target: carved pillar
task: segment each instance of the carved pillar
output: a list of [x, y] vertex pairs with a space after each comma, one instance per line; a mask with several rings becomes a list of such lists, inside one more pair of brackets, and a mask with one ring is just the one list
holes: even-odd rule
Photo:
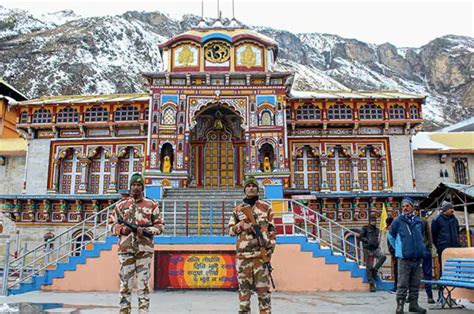
[[353, 192], [357, 192], [361, 191], [361, 188], [359, 180], [359, 176], [358, 171], [359, 171], [358, 167], [359, 163], [359, 156], [358, 154], [354, 154], [352, 155], [351, 156], [351, 163], [352, 179], [353, 177], [352, 184], [352, 190]]
[[327, 172], [328, 158], [328, 156], [324, 153], [322, 153], [320, 157], [321, 177], [321, 183], [320, 188], [321, 192], [330, 192], [329, 188]]
[[[118, 169], [119, 157], [115, 154], [113, 154], [109, 160], [110, 164], [110, 182], [107, 191], [107, 193], [117, 193], [117, 180], [118, 176], [117, 175]], [[133, 151], [130, 151], [130, 154], [133, 154]]]
[[383, 189], [385, 191], [390, 191], [391, 189], [388, 184], [387, 169], [387, 161], [385, 157], [385, 154], [382, 154], [380, 158], [382, 175]]
[[47, 192], [50, 193], [59, 193], [59, 172], [61, 160], [60, 159], [56, 159], [53, 163], [52, 185], [51, 189]]
[[90, 167], [91, 160], [85, 157], [84, 157], [79, 160], [80, 161], [81, 169], [81, 175], [79, 187], [77, 194], [84, 194], [88, 192], [88, 181], [89, 165]]

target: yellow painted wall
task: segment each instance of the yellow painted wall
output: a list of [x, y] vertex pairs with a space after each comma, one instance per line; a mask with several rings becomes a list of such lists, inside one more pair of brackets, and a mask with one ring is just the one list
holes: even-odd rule
[[16, 122], [16, 112], [14, 111], [8, 111], [8, 108], [7, 103], [5, 99], [0, 99], [0, 138], [18, 138], [20, 137], [15, 128]]

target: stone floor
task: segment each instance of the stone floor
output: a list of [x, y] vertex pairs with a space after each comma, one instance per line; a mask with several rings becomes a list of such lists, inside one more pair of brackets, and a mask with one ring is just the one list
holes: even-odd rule
[[[273, 313], [395, 313], [395, 295], [387, 292], [332, 292], [300, 293], [274, 292], [272, 295]], [[0, 298], [0, 312], [14, 312], [21, 305], [21, 313], [94, 313], [101, 314], [118, 312], [118, 304], [119, 298], [117, 293], [93, 292], [70, 293], [58, 292], [32, 292], [25, 294]], [[151, 304], [150, 313], [237, 313], [238, 307], [238, 296], [236, 291], [200, 291], [156, 291], [151, 294]], [[474, 303], [467, 306], [472, 306], [471, 310], [463, 309], [448, 309], [445, 313], [471, 313], [474, 308]], [[420, 305], [426, 308], [434, 308], [433, 304], [428, 307], [425, 294], [420, 291]], [[252, 296], [252, 303], [253, 313], [258, 313], [256, 296]], [[133, 313], [138, 313], [136, 298], [134, 294], [133, 303]]]

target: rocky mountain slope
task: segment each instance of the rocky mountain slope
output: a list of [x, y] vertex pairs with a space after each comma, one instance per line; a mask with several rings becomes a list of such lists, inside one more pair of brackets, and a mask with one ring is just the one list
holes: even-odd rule
[[[30, 97], [45, 95], [137, 92], [145, 90], [140, 72], [161, 70], [161, 57], [157, 46], [160, 42], [187, 30], [198, 23], [199, 17], [187, 14], [179, 21], [159, 12], [128, 12], [122, 15], [90, 18], [81, 18], [69, 10], [39, 16], [35, 16], [23, 10], [11, 10], [0, 6], [0, 71], [2, 78]], [[313, 33], [298, 34], [264, 27], [255, 27], [255, 30], [275, 39], [280, 44], [277, 70], [290, 70], [296, 72], [294, 90], [340, 89], [365, 90], [394, 89], [428, 96], [424, 114], [431, 124], [442, 125], [459, 121], [474, 115], [474, 86], [472, 77], [474, 60], [474, 38], [451, 35], [437, 38], [418, 48], [400, 48], [388, 43], [377, 45], [329, 34]]]

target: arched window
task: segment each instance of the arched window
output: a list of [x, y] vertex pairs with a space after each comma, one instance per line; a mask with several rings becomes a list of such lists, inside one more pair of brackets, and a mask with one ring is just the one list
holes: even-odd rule
[[32, 122], [33, 124], [50, 123], [51, 123], [52, 119], [51, 112], [48, 110], [43, 108], [38, 110], [33, 114]]
[[392, 106], [391, 106], [389, 111], [389, 115], [390, 119], [398, 120], [401, 119], [405, 119], [405, 110], [403, 106], [396, 104]]
[[117, 109], [115, 113], [115, 121], [137, 121], [139, 118], [139, 112], [137, 108], [137, 107], [130, 105], [124, 105]]
[[145, 113], [144, 119], [147, 121], [149, 120], [149, 110], [150, 112], [149, 108], [146, 108], [144, 109]]
[[374, 104], [366, 104], [362, 106], [361, 106], [359, 110], [359, 116], [361, 120], [379, 120], [383, 119], [383, 113], [382, 109], [378, 106]]
[[103, 194], [107, 191], [110, 181], [110, 159], [105, 155], [107, 155], [104, 149], [98, 147], [98, 151], [96, 155], [92, 157], [90, 167], [89, 193], [93, 194]]
[[331, 191], [351, 191], [351, 164], [349, 156], [343, 153], [342, 148], [335, 148], [333, 156], [328, 159], [327, 174], [329, 187]]
[[314, 155], [310, 147], [304, 147], [301, 153], [296, 159], [294, 175], [295, 179], [295, 184], [296, 188], [309, 189], [315, 191], [319, 191], [320, 172], [319, 161], [318, 156]]
[[291, 111], [290, 107], [287, 107], [285, 110], [286, 117], [287, 121], [290, 120], [291, 120]]
[[261, 114], [260, 115], [260, 125], [264, 126], [268, 126], [273, 125], [273, 115], [270, 110], [263, 110]]
[[103, 107], [98, 106], [94, 106], [94, 107], [87, 109], [84, 115], [84, 121], [87, 122], [107, 122], [109, 119], [109, 113], [107, 109]]
[[118, 189], [129, 189], [129, 181], [131, 177], [134, 173], [141, 173], [143, 169], [142, 168], [142, 163], [140, 162], [140, 158], [135, 156], [134, 149], [133, 147], [128, 147], [126, 152], [119, 160], [119, 178]]
[[21, 111], [20, 119], [19, 123], [21, 124], [25, 124], [28, 123], [28, 112], [24, 111], [22, 113]]
[[409, 111], [410, 119], [420, 119], [419, 110], [418, 112], [418, 107], [414, 105], [412, 105], [411, 107], [410, 105]]
[[468, 162], [467, 158], [455, 158], [454, 160], [453, 158], [454, 170], [454, 175], [455, 183], [467, 185], [469, 184], [468, 169], [467, 165], [468, 165], [467, 161]]
[[321, 113], [320, 109], [316, 106], [312, 104], [304, 104], [297, 109], [296, 114], [296, 119], [299, 120], [320, 120], [321, 118]]
[[57, 123], [75, 123], [79, 122], [79, 115], [78, 111], [75, 108], [69, 107], [62, 109], [58, 112], [57, 117]]
[[352, 111], [350, 107], [346, 105], [341, 103], [337, 103], [328, 109], [328, 119], [333, 120], [351, 120], [352, 118]]
[[81, 251], [84, 250], [89, 250], [93, 248], [92, 238], [90, 234], [80, 232], [76, 232], [73, 236], [73, 239], [71, 243], [72, 247], [71, 254], [73, 256], [77, 256], [81, 255]]
[[360, 157], [359, 162], [359, 177], [360, 183], [362, 190], [367, 191], [379, 191], [383, 190], [382, 163], [379, 156], [377, 156], [371, 148], [368, 147], [364, 149], [363, 153]]
[[169, 107], [164, 110], [162, 118], [162, 124], [165, 125], [172, 125], [176, 124], [176, 114], [175, 110], [171, 107]]
[[80, 182], [81, 170], [80, 163], [77, 155], [77, 151], [70, 149], [68, 153], [61, 163], [60, 168], [60, 175], [59, 194], [76, 194], [79, 187]]

